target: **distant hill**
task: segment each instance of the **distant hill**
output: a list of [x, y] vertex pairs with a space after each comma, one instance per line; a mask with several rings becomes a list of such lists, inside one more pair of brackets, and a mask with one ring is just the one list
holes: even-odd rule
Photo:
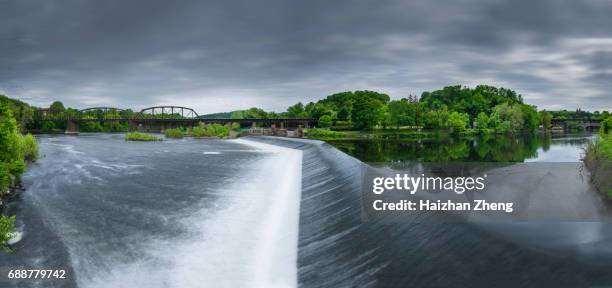
[[204, 119], [230, 119], [231, 117], [231, 113], [233, 112], [219, 112], [221, 113], [216, 113], [203, 115], [199, 115], [199, 117], [197, 118]]

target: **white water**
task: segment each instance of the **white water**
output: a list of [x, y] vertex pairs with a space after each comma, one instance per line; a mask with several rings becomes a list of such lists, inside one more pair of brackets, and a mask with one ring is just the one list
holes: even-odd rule
[[139, 244], [147, 246], [152, 255], [131, 263], [117, 263], [108, 271], [99, 271], [94, 278], [79, 279], [79, 287], [267, 287], [297, 287], [297, 253], [302, 171], [302, 151], [291, 149], [240, 139], [235, 142], [253, 147], [263, 153], [270, 154], [250, 167], [244, 167], [245, 175], [239, 175], [220, 192], [224, 196], [214, 209], [204, 209], [192, 215], [186, 215], [181, 222], [191, 233], [188, 239], [175, 240], [165, 239], [152, 239], [146, 243]]

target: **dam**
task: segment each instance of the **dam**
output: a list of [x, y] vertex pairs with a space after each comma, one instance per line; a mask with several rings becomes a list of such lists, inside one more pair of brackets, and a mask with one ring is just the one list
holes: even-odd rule
[[[543, 284], [578, 287], [612, 282], [609, 270], [611, 248], [607, 241], [612, 233], [611, 226], [604, 223], [505, 223], [485, 225], [466, 223], [388, 223], [362, 220], [360, 179], [363, 162], [321, 141], [267, 137], [249, 137], [238, 140], [210, 140], [184, 139], [150, 143], [124, 142], [122, 134], [83, 134], [77, 137], [43, 135], [39, 137], [42, 158], [23, 175], [27, 190], [20, 198], [9, 202], [9, 210], [18, 215], [17, 227], [23, 238], [15, 245], [15, 252], [0, 257], [0, 267], [43, 267], [67, 270], [67, 280], [50, 282], [30, 281], [0, 283], [1, 287], [198, 287], [212, 282], [217, 287], [420, 287], [458, 286], [537, 287]], [[552, 153], [567, 146], [565, 142], [548, 150]], [[536, 160], [553, 155], [543, 150]]]

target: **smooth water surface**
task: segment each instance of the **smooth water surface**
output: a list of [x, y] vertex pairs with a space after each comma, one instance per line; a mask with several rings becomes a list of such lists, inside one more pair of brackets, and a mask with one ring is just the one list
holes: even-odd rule
[[551, 162], [580, 162], [584, 152], [585, 145], [597, 136], [590, 134], [562, 134], [558, 135], [544, 134], [527, 134], [516, 136], [492, 135], [468, 137], [443, 137], [436, 139], [421, 140], [399, 139], [373, 140], [345, 140], [329, 141], [333, 146], [350, 155], [366, 163], [405, 162], [415, 161], [432, 162], [522, 162], [526, 161]]

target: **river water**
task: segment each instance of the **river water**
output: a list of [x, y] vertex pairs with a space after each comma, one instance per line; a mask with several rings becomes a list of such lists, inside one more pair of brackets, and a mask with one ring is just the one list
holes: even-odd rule
[[301, 152], [253, 142], [210, 140], [197, 141], [190, 139], [143, 143], [125, 142], [122, 135], [99, 135], [39, 137], [42, 158], [23, 176], [27, 191], [10, 208], [18, 217], [18, 226], [23, 238], [15, 247], [17, 252], [0, 256], [0, 265], [14, 269], [21, 266], [27, 269], [68, 269], [68, 280], [13, 283], [0, 283], [0, 287], [150, 287], [202, 287], [202, 283], [215, 283], [215, 287], [290, 287], [296, 284], [297, 240], [301, 169]]
[[[57, 136], [39, 136], [42, 158], [29, 168], [24, 178], [27, 190], [9, 206], [10, 212], [18, 215], [18, 226], [23, 238], [15, 245], [16, 253], [0, 255], [0, 268], [67, 268], [69, 280], [59, 281], [0, 282], [0, 287], [373, 287], [584, 287], [612, 284], [609, 268], [612, 263], [611, 225], [596, 222], [476, 225], [471, 223], [395, 223], [363, 222], [361, 216], [360, 174], [362, 161], [377, 164], [418, 161], [570, 162], [579, 166], [582, 149], [593, 137], [589, 135], [515, 139], [494, 138], [471, 140], [450, 139], [431, 141], [344, 141], [331, 143], [339, 149], [318, 141], [261, 138], [233, 141], [184, 139], [152, 143], [124, 142], [123, 135], [98, 134], [75, 137]], [[587, 181], [575, 183], [582, 170], [576, 168], [575, 175], [554, 185], [572, 184], [585, 191], [591, 189]], [[593, 195], [591, 201], [597, 201], [594, 191], [586, 191]]]

